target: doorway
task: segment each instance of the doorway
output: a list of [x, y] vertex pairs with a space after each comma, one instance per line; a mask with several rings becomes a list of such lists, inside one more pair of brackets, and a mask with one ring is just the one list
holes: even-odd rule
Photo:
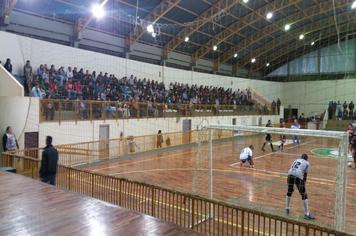
[[110, 130], [110, 126], [108, 125], [100, 125], [99, 130], [99, 152], [100, 160], [109, 159], [109, 144]]

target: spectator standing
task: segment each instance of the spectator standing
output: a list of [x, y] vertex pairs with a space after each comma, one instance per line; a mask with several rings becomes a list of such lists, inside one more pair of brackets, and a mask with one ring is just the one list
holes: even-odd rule
[[23, 69], [24, 77], [24, 83], [25, 93], [28, 94], [29, 92], [29, 88], [31, 87], [32, 81], [32, 65], [31, 67], [30, 62], [31, 61], [27, 60], [25, 65]]
[[161, 148], [162, 146], [163, 141], [164, 143], [163, 139], [163, 136], [161, 130], [159, 130], [157, 136], [157, 148]]
[[[298, 119], [294, 119], [294, 121], [291, 126], [292, 129], [300, 129], [301, 127], [297, 120]], [[298, 144], [298, 145], [300, 144], [300, 140], [299, 136], [295, 135], [293, 137], [293, 142], [294, 144]]]
[[4, 152], [5, 151], [13, 151], [17, 149], [19, 149], [19, 147], [15, 134], [13, 134], [13, 132], [12, 127], [8, 126], [6, 129], [6, 133], [4, 134], [2, 142]]
[[271, 105], [273, 114], [276, 114], [276, 109], [277, 105], [275, 101], [276, 100], [273, 100]]
[[277, 109], [278, 115], [280, 112], [281, 101], [279, 97], [277, 100]]
[[336, 107], [337, 114], [336, 115], [340, 120], [342, 116], [342, 107], [340, 101], [338, 101]]
[[334, 102], [330, 101], [328, 107], [328, 118], [331, 119], [332, 119], [334, 114], [333, 109], [333, 103]]
[[47, 135], [46, 140], [46, 146], [43, 151], [42, 153], [42, 157], [40, 170], [39, 172], [41, 181], [53, 185], [55, 185], [56, 174], [57, 170], [58, 155], [58, 151], [52, 146], [52, 137]]
[[11, 61], [8, 57], [5, 64], [4, 63], [4, 68], [10, 73], [12, 73], [12, 66]]
[[343, 106], [343, 117], [345, 120], [348, 114], [347, 108], [348, 106], [346, 101], [344, 101]]
[[348, 108], [349, 106], [349, 117], [352, 118], [354, 109], [354, 104], [352, 101], [350, 102]]

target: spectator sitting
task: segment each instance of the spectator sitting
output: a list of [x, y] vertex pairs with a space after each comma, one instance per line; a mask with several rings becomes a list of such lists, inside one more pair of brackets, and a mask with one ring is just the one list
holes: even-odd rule
[[42, 92], [40, 88], [38, 83], [32, 88], [31, 93], [31, 97], [37, 97], [42, 98]]

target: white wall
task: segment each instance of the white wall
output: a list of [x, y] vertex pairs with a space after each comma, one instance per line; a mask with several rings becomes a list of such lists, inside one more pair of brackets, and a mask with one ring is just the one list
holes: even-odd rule
[[30, 60], [34, 70], [36, 70], [40, 64], [45, 64], [59, 66], [75, 66], [86, 69], [106, 72], [117, 75], [119, 78], [125, 75], [135, 75], [139, 78], [145, 78], [164, 81], [167, 86], [171, 82], [181, 82], [191, 84], [222, 86], [235, 89], [239, 88], [242, 89], [252, 87], [262, 95], [272, 100], [279, 96], [281, 92], [281, 83], [247, 79], [195, 72], [165, 67], [112, 56], [61, 45], [39, 40], [17, 35], [6, 32], [0, 32], [0, 57], [3, 61], [7, 58], [11, 58], [13, 66], [13, 70], [14, 74], [21, 74], [26, 60]]
[[[78, 121], [77, 123], [73, 121], [61, 122], [61, 125], [57, 122], [44, 122], [39, 125], [39, 132], [40, 146], [44, 146], [45, 137], [49, 135], [53, 136], [54, 142], [56, 144], [65, 144], [99, 140], [99, 133], [100, 125], [106, 124], [110, 126], [110, 138], [119, 138], [122, 131], [125, 137], [131, 135], [136, 136], [156, 134], [159, 129], [161, 129], [163, 133], [172, 132], [181, 132], [182, 130], [184, 119], [191, 119], [192, 123], [192, 129], [196, 129], [203, 121], [203, 124], [232, 124], [232, 119], [236, 118], [237, 125], [245, 124], [246, 125], [258, 125], [259, 116], [241, 116], [237, 117], [229, 116], [224, 116], [222, 117], [203, 117], [181, 118], [180, 119], [174, 118], [157, 118], [141, 119], [97, 121], [89, 122], [91, 121]], [[274, 124], [279, 122], [279, 116], [262, 116], [262, 123], [265, 124], [269, 118]]]
[[24, 147], [24, 132], [38, 132], [39, 128], [39, 102], [38, 98], [22, 97], [8, 97], [0, 96], [0, 130], [1, 138], [5, 131], [7, 126], [11, 126], [18, 139], [19, 144], [21, 149]]
[[323, 111], [327, 109], [328, 103], [332, 100], [336, 101], [340, 100], [342, 103], [346, 100], [348, 103], [352, 100], [355, 104], [356, 100], [356, 78], [351, 78], [349, 79], [318, 81], [290, 82], [283, 84], [282, 100], [286, 109], [290, 104], [294, 108], [298, 108], [300, 112], [304, 112], [308, 116], [318, 114]]
[[9, 73], [0, 63], [0, 96], [24, 96], [24, 90], [23, 86]]

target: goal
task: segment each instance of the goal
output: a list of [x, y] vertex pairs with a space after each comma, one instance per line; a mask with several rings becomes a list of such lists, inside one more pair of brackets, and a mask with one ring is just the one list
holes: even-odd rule
[[[307, 189], [311, 209], [316, 211], [317, 223], [334, 227], [338, 230], [345, 231], [349, 222], [346, 218], [346, 210], [348, 180], [347, 176], [348, 168], [348, 137], [346, 132], [301, 129], [275, 128], [251, 126], [213, 124], [204, 126], [201, 132], [207, 136], [203, 145], [198, 145], [199, 156], [206, 156], [206, 161], [208, 189], [208, 197], [212, 199], [221, 200], [236, 204], [242, 204], [265, 211], [280, 209], [281, 215], [284, 209], [286, 189], [286, 176], [291, 163], [303, 153], [308, 154], [311, 165], [311, 170], [308, 178]], [[266, 148], [266, 152], [261, 152], [261, 144], [265, 141], [264, 137], [267, 133], [272, 135], [273, 145], [277, 150], [280, 135], [286, 135], [288, 140], [296, 136], [301, 138], [301, 144], [288, 143], [282, 151], [273, 152]], [[242, 149], [253, 144], [254, 148], [255, 169], [239, 166], [239, 154]], [[214, 139], [217, 133], [230, 130], [234, 137], [223, 141]], [[298, 191], [293, 194], [292, 206], [297, 208], [301, 211], [302, 205]], [[332, 150], [335, 155], [319, 154], [313, 151], [319, 148], [327, 150]]]

